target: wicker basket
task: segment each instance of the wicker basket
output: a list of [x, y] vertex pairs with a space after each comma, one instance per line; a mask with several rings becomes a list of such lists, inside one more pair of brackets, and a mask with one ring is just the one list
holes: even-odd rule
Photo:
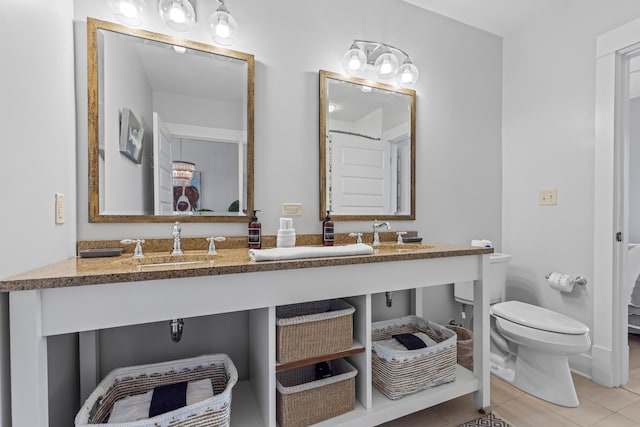
[[462, 366], [471, 371], [473, 371], [473, 333], [468, 329], [459, 326], [451, 325], [447, 325], [446, 327], [454, 331], [457, 336], [457, 363]]
[[335, 299], [288, 305], [276, 307], [276, 340], [277, 344], [276, 357], [278, 362], [283, 363], [344, 351], [352, 347], [353, 341], [353, 319], [354, 307], [339, 299]]
[[[75, 426], [105, 426], [116, 427], [169, 426], [193, 427], [198, 426], [229, 426], [231, 405], [231, 392], [238, 379], [237, 370], [229, 357], [225, 354], [216, 354], [154, 364], [115, 369], [108, 374], [91, 394], [76, 416]], [[145, 393], [158, 386], [194, 380], [211, 379], [214, 396], [200, 402], [144, 420], [124, 423], [111, 424], [107, 423], [111, 411], [115, 402], [124, 397]]]
[[[456, 380], [456, 335], [453, 331], [435, 323], [416, 316], [409, 316], [396, 319], [372, 323], [372, 360], [373, 384], [384, 394], [391, 399], [397, 399], [424, 389], [451, 382]], [[437, 343], [421, 349], [413, 350], [390, 350], [375, 342], [390, 339], [394, 334], [422, 332]]]
[[280, 372], [277, 374], [276, 417], [280, 427], [303, 427], [340, 415], [353, 409], [355, 402], [355, 377], [358, 371], [344, 359], [338, 359], [329, 362], [333, 376], [319, 380], [315, 380], [315, 366], [311, 365]]

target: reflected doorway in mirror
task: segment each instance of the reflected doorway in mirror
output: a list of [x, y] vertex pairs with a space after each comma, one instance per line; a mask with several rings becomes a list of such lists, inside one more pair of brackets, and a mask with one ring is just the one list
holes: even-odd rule
[[415, 197], [416, 91], [409, 89], [401, 88], [320, 70], [320, 196], [321, 220], [327, 210], [331, 210], [332, 218], [337, 221], [354, 220], [415, 220]]

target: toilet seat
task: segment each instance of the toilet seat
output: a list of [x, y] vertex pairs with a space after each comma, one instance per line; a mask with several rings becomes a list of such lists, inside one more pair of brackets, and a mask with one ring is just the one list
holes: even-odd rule
[[587, 351], [591, 346], [590, 337], [588, 333], [580, 334], [565, 334], [547, 331], [526, 326], [498, 317], [496, 317], [496, 329], [501, 336], [513, 343], [553, 354], [577, 354]]
[[522, 326], [549, 332], [568, 335], [583, 335], [589, 333], [589, 328], [582, 323], [576, 320], [559, 313], [540, 307], [518, 301], [506, 301], [492, 306], [490, 310], [491, 314]]

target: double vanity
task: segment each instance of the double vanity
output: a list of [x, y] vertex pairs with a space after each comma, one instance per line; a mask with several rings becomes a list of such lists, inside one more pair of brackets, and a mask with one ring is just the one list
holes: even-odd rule
[[[164, 253], [148, 251], [142, 260], [132, 259], [130, 253], [108, 258], [74, 258], [0, 281], [0, 291], [10, 292], [11, 381], [13, 426], [48, 426], [48, 396], [47, 337], [61, 334], [80, 333], [80, 389], [89, 390], [97, 385], [99, 366], [95, 342], [96, 331], [107, 328], [234, 312], [247, 312], [249, 318], [248, 379], [239, 382], [233, 389], [231, 426], [276, 426], [276, 371], [280, 368], [276, 362], [276, 307], [280, 305], [342, 297], [357, 309], [354, 315], [354, 350], [348, 361], [359, 371], [356, 380], [356, 406], [354, 410], [318, 424], [324, 426], [369, 426], [376, 425], [469, 393], [474, 393], [477, 408], [489, 408], [488, 329], [488, 292], [484, 292], [482, 283], [492, 249], [443, 244], [423, 245], [383, 244], [370, 255], [260, 262], [251, 261], [245, 247], [220, 247], [215, 255], [208, 256], [205, 250], [187, 250], [174, 262]], [[422, 308], [423, 290], [428, 287], [468, 280], [475, 280], [474, 329], [474, 373], [458, 365], [456, 381], [395, 400], [387, 399], [372, 386], [371, 347], [372, 295], [389, 291], [413, 290], [415, 315], [427, 317]]]
[[[233, 390], [231, 425], [235, 427], [276, 427], [276, 373], [286, 368], [276, 362], [276, 306], [341, 297], [354, 307], [353, 349], [343, 354], [357, 370], [355, 410], [317, 424], [321, 426], [373, 426], [472, 392], [478, 409], [489, 408], [489, 293], [483, 285], [492, 249], [444, 244], [400, 244], [384, 242], [370, 254], [259, 262], [250, 260], [245, 237], [235, 236], [219, 243], [216, 255], [208, 254], [206, 239], [183, 239], [183, 255], [171, 255], [171, 240], [145, 240], [143, 257], [133, 258], [133, 245], [126, 245], [123, 255], [100, 258], [73, 258], [0, 281], [0, 292], [9, 292], [12, 418], [14, 427], [48, 426], [49, 414], [47, 338], [64, 334], [79, 334], [80, 395], [85, 398], [100, 381], [99, 331], [110, 328], [240, 312], [249, 320], [240, 335], [248, 337], [246, 374]], [[246, 222], [254, 207], [254, 56], [247, 54], [89, 18], [87, 22], [88, 162], [89, 223], [202, 222]], [[416, 91], [320, 71], [320, 219], [329, 211], [335, 221], [415, 220], [415, 159]], [[372, 386], [371, 323], [380, 317], [371, 298], [385, 292], [411, 291], [413, 315], [429, 318], [423, 309], [423, 292], [428, 287], [474, 280], [474, 372], [457, 365], [456, 381], [391, 401]], [[188, 114], [194, 103], [189, 92], [167, 99], [165, 88], [133, 83], [134, 78], [153, 80], [143, 70], [159, 71], [181, 69], [202, 74], [183, 76], [183, 80], [212, 81], [212, 94], [227, 90], [229, 102], [214, 98], [204, 102], [203, 123], [184, 123], [177, 112]], [[120, 248], [121, 241], [79, 242], [79, 249]], [[322, 239], [298, 235], [297, 245], [321, 245]], [[365, 104], [356, 121], [343, 113]], [[213, 173], [226, 169], [212, 163], [219, 157], [229, 169], [224, 176]], [[275, 247], [275, 236], [263, 236], [263, 247]], [[191, 174], [185, 183], [176, 180], [176, 171]], [[81, 64], [85, 52], [77, 52], [77, 63]], [[369, 171], [354, 177], [354, 168]], [[130, 81], [132, 87], [115, 84]], [[144, 140], [131, 137], [145, 133]]]

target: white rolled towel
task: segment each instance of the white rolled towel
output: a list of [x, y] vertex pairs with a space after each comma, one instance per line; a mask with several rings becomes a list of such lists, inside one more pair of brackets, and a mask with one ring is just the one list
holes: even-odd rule
[[[153, 395], [153, 389], [146, 393], [125, 397], [115, 402], [108, 420], [108, 424], [117, 423], [123, 423], [148, 419], [150, 406]], [[211, 380], [206, 378], [201, 380], [191, 381], [187, 383], [186, 394], [186, 405], [189, 406], [214, 396]]]
[[373, 249], [370, 245], [362, 244], [353, 244], [341, 246], [304, 246], [285, 248], [257, 249], [250, 249], [249, 254], [250, 258], [255, 261], [271, 261], [312, 258], [345, 256], [366, 255], [373, 253]]

